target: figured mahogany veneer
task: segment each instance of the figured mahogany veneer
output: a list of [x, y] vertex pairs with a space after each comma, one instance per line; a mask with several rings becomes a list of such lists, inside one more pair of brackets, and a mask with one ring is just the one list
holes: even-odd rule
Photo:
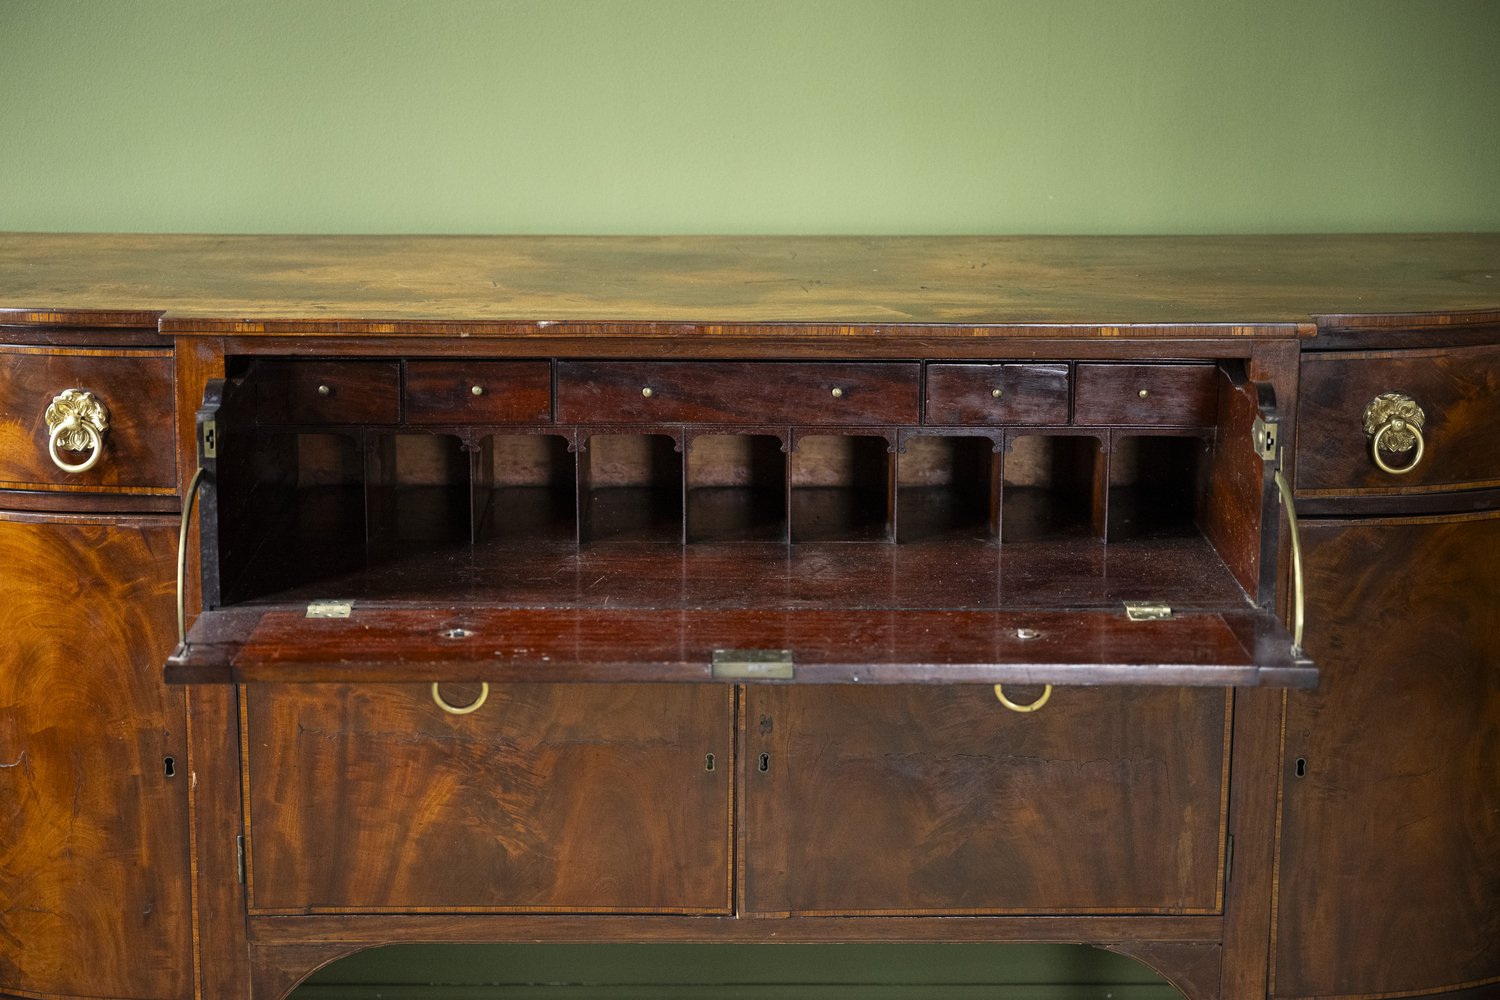
[[499, 424], [544, 422], [550, 418], [552, 410], [551, 383], [553, 366], [544, 361], [489, 362], [469, 360], [443, 362], [408, 361], [404, 367], [404, 414], [407, 421], [417, 424]]
[[328, 361], [260, 362], [256, 373], [256, 418], [262, 423], [340, 425], [397, 424], [401, 418], [401, 389], [399, 364], [388, 362], [332, 360]]
[[0, 982], [7, 989], [50, 995], [186, 998], [193, 992], [187, 791], [190, 780], [184, 690], [161, 685], [157, 660], [173, 641], [171, 569], [176, 519], [153, 516], [0, 513], [0, 546], [6, 571], [0, 575], [0, 820]]
[[[0, 488], [74, 492], [101, 492], [167, 495], [176, 493], [176, 455], [170, 435], [161, 433], [171, 420], [173, 367], [171, 351], [0, 345]], [[49, 456], [46, 411], [55, 396], [67, 389], [88, 390], [108, 411], [103, 457], [88, 471], [69, 473], [59, 468]], [[69, 464], [81, 464], [89, 456], [60, 449], [60, 456]]]
[[937, 426], [1015, 424], [1053, 425], [1067, 423], [1070, 418], [1069, 364], [945, 364], [937, 363], [926, 366], [924, 421]]
[[[1500, 486], [1500, 348], [1481, 346], [1443, 350], [1356, 352], [1310, 356], [1303, 367], [1304, 393], [1299, 414], [1305, 437], [1298, 470], [1298, 490], [1310, 495], [1426, 493]], [[1400, 392], [1414, 399], [1427, 417], [1423, 432], [1428, 442], [1420, 462], [1409, 473], [1393, 475], [1380, 469], [1370, 459], [1371, 440], [1362, 419], [1369, 402], [1387, 392]], [[1412, 460], [1415, 451], [1384, 453], [1386, 463], [1400, 469]]]
[[[1500, 235], [1129, 238], [269, 237], [0, 234], [0, 623], [0, 994], [40, 998], [279, 1000], [318, 965], [363, 948], [409, 941], [1083, 941], [1138, 958], [1194, 1000], [1493, 996], [1500, 987], [1494, 747], [1500, 739], [1497, 345], [1500, 339]], [[104, 463], [71, 479], [49, 473], [39, 411], [67, 381], [107, 398], [114, 429]], [[1427, 454], [1405, 478], [1376, 470], [1360, 418], [1370, 397], [1405, 391], [1426, 409]], [[1291, 649], [1291, 540], [1275, 474], [1295, 483], [1307, 566], [1306, 653]], [[177, 497], [205, 470], [184, 571], [189, 642], [172, 646]], [[1125, 601], [1170, 604], [1169, 620], [1130, 621]]]
[[887, 425], [916, 423], [919, 419], [919, 367], [914, 364], [812, 364], [668, 362], [563, 362], [558, 363], [558, 421], [570, 423], [619, 423], [770, 424]]
[[1171, 365], [1125, 365], [1081, 364], [1076, 371], [1074, 391], [1074, 422], [1085, 425], [1156, 425], [1201, 426], [1212, 423], [1216, 412], [1216, 381], [1212, 366], [1197, 364]]

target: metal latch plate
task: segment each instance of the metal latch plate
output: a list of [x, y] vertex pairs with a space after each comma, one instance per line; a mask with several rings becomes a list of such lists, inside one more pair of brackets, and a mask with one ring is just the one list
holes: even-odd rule
[[217, 441], [216, 420], [212, 419], [203, 420], [201, 429], [203, 458], [208, 459], [213, 459], [217, 457]]
[[793, 679], [795, 674], [792, 652], [788, 649], [718, 649], [713, 652], [712, 663], [712, 677], [719, 679]]
[[351, 616], [353, 601], [316, 601], [308, 604], [305, 617], [309, 619], [346, 619]]
[[1277, 421], [1257, 416], [1254, 422], [1252, 432], [1253, 443], [1260, 458], [1267, 462], [1276, 460], [1279, 443], [1279, 426]]
[[1167, 620], [1172, 618], [1172, 610], [1170, 606], [1162, 603], [1144, 602], [1124, 602], [1125, 611], [1129, 620], [1139, 622], [1148, 621]]

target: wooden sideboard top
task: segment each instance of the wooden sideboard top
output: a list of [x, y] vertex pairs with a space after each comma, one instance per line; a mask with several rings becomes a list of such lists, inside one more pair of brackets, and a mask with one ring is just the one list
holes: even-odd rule
[[1317, 322], [1341, 326], [1446, 325], [1500, 321], [1500, 234], [1144, 237], [836, 237], [694, 236], [622, 237], [103, 235], [0, 233], [0, 323], [156, 326], [169, 333], [410, 333], [494, 335], [733, 333], [747, 335], [793, 323], [802, 337], [914, 332], [937, 337], [989, 334], [1308, 337]]

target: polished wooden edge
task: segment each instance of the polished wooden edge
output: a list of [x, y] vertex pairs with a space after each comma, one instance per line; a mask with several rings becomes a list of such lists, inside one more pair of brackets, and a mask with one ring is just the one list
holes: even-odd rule
[[174, 353], [172, 341], [157, 334], [156, 329], [109, 329], [89, 328], [79, 329], [48, 327], [29, 328], [12, 326], [0, 326], [0, 351], [11, 353], [94, 355], [125, 357], [172, 357]]
[[132, 516], [132, 523], [141, 527], [176, 527], [178, 523], [176, 516], [150, 516], [164, 512], [137, 509], [121, 510], [113, 507], [98, 511], [77, 509], [77, 504], [60, 510], [42, 509], [18, 509], [10, 503], [8, 497], [0, 496], [0, 521], [23, 523], [45, 524], [118, 525], [122, 513]]
[[0, 307], [0, 325], [47, 327], [97, 327], [114, 329], [125, 328], [147, 328], [156, 332], [162, 313], [158, 310], [107, 310], [56, 308], [52, 309], [34, 308]]
[[1277, 1000], [1402, 1000], [1420, 997], [1436, 1000], [1494, 1000], [1499, 993], [1493, 988], [1500, 983], [1500, 976], [1405, 991], [1390, 992], [1328, 995], [1329, 994], [1305, 995], [1277, 994]]
[[0, 484], [0, 491], [7, 493], [21, 492], [26, 493], [45, 493], [65, 495], [109, 495], [121, 497], [140, 497], [149, 496], [172, 497], [177, 493], [172, 486], [76, 486], [67, 484], [9, 482]]
[[1491, 510], [1469, 511], [1450, 514], [1395, 514], [1367, 515], [1362, 513], [1335, 517], [1308, 518], [1305, 526], [1314, 530], [1328, 529], [1333, 530], [1356, 526], [1391, 527], [1408, 527], [1494, 520], [1500, 517], [1500, 508]]
[[1313, 317], [1321, 335], [1326, 332], [1347, 332], [1362, 331], [1455, 329], [1490, 324], [1500, 324], [1500, 309], [1477, 310], [1450, 312], [1380, 313], [1368, 314], [1318, 314]]
[[7, 489], [0, 491], [0, 509], [60, 513], [77, 512], [100, 515], [111, 514], [166, 513], [177, 512], [181, 508], [175, 493], [146, 494], [130, 493], [86, 493], [67, 491], [35, 491]]
[[[752, 360], [785, 360], [918, 359], [930, 361], [1048, 361], [1138, 359], [1145, 350], [1161, 361], [1249, 358], [1260, 341], [1249, 338], [1214, 339], [1209, 337], [1152, 341], [1102, 337], [1046, 339], [1035, 335], [1028, 339], [990, 338], [934, 339], [921, 336], [806, 339], [789, 333], [778, 338], [724, 337], [665, 341], [645, 336], [595, 338], [579, 335], [520, 338], [469, 339], [449, 333], [443, 337], [417, 338], [390, 337], [360, 341], [360, 357], [471, 358], [478, 356], [484, 360], [613, 359]], [[348, 342], [331, 335], [292, 337], [222, 337], [216, 334], [181, 334], [179, 343], [214, 343], [227, 355], [309, 357], [348, 356]]]
[[1459, 489], [1449, 486], [1447, 491], [1397, 494], [1389, 493], [1352, 494], [1333, 491], [1315, 491], [1295, 494], [1299, 516], [1320, 518], [1391, 517], [1418, 515], [1453, 515], [1500, 510], [1500, 486], [1477, 489]]
[[1177, 322], [1141, 324], [1004, 322], [977, 324], [915, 323], [818, 323], [792, 319], [751, 323], [719, 323], [709, 318], [687, 322], [536, 320], [412, 320], [347, 317], [309, 319], [300, 317], [225, 319], [167, 312], [162, 315], [157, 328], [165, 335], [282, 336], [331, 335], [539, 339], [579, 336], [595, 339], [621, 337], [671, 338], [698, 337], [707, 339], [748, 338], [780, 343], [789, 338], [816, 340], [918, 338], [929, 340], [1023, 339], [1029, 337], [1051, 338], [1170, 339], [1308, 339], [1317, 333], [1315, 322]]
[[1218, 944], [1222, 937], [1223, 919], [1219, 916], [933, 916], [739, 918], [735, 917], [640, 915], [629, 917], [461, 914], [454, 915], [252, 916], [248, 921], [249, 938], [255, 944], [338, 942], [383, 944], [391, 942], [502, 943], [509, 941], [587, 943], [662, 942], [692, 943], [841, 942], [865, 940], [892, 943], [959, 943], [977, 941], [1021, 943], [1104, 943], [1145, 939]]
[[511, 905], [477, 906], [456, 905], [434, 906], [353, 906], [347, 907], [327, 906], [283, 907], [246, 906], [246, 914], [250, 917], [338, 916], [412, 916], [447, 914], [470, 916], [483, 915], [545, 916], [563, 914], [597, 917], [681, 916], [686, 917], [733, 917], [733, 912], [729, 905], [703, 906], [668, 906], [646, 907], [618, 906], [576, 906], [572, 907]]

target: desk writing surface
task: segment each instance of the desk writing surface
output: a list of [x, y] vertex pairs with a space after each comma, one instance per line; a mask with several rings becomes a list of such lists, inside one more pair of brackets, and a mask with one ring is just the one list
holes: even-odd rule
[[114, 325], [172, 324], [213, 332], [218, 324], [244, 323], [225, 332], [256, 332], [254, 321], [319, 323], [349, 332], [403, 332], [402, 325], [425, 321], [505, 324], [507, 336], [568, 324], [583, 332], [645, 332], [641, 326], [738, 327], [786, 324], [831, 325], [830, 333], [881, 326], [982, 327], [1093, 327], [1099, 335], [1138, 325], [1158, 336], [1247, 335], [1278, 337], [1309, 335], [1314, 315], [1428, 314], [1440, 322], [1500, 311], [1500, 234], [1146, 237], [380, 236], [105, 235], [0, 233], [0, 316], [12, 322], [40, 322], [55, 313], [114, 312]]

